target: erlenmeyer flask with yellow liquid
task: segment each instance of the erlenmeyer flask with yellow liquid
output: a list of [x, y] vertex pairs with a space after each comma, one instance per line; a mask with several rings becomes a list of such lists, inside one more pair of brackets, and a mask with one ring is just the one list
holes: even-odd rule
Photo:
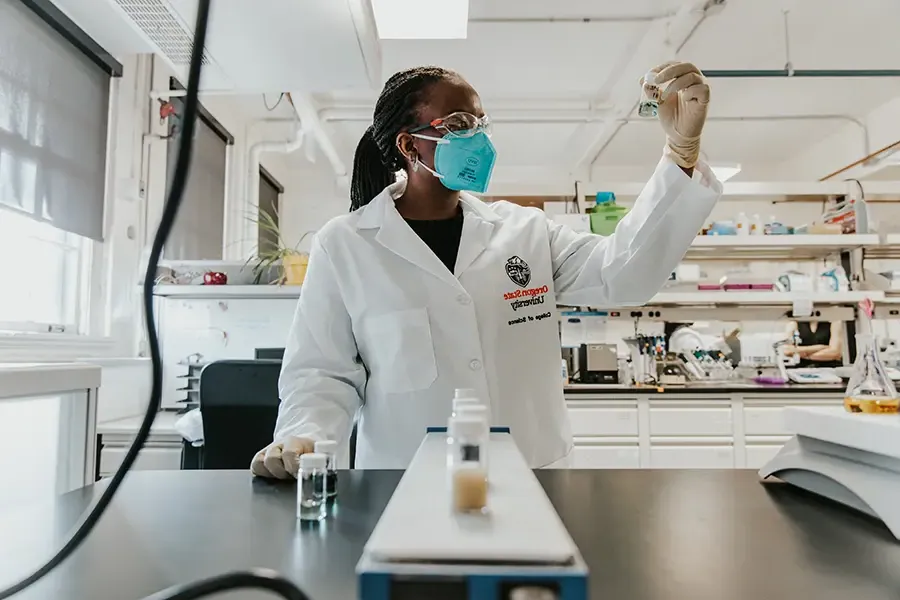
[[[847, 411], [855, 413], [884, 414], [894, 414], [900, 412], [900, 399], [880, 357], [874, 335], [870, 333], [861, 333], [856, 336], [857, 355], [845, 394], [844, 405]], [[870, 300], [864, 300], [858, 305], [868, 319], [869, 331], [871, 331], [871, 321], [874, 311], [874, 306]]]
[[879, 356], [874, 337], [870, 334], [860, 334], [856, 336], [857, 350], [857, 356], [845, 395], [844, 406], [847, 411], [856, 413], [891, 414], [900, 412], [900, 398], [892, 381], [888, 376], [885, 368]]

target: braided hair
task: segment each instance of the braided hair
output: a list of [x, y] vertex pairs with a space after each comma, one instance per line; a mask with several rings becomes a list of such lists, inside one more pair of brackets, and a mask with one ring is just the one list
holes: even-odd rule
[[427, 88], [439, 81], [459, 78], [455, 72], [439, 67], [428, 66], [413, 68], [398, 72], [387, 81], [375, 105], [373, 123], [364, 133], [355, 151], [351, 187], [351, 212], [367, 204], [386, 187], [395, 181], [394, 173], [404, 168], [404, 158], [396, 147], [396, 137], [402, 131], [417, 124], [417, 114]]

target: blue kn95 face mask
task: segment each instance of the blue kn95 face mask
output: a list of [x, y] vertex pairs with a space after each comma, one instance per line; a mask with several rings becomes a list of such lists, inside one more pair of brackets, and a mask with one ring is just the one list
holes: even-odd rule
[[484, 131], [480, 131], [469, 137], [460, 137], [448, 134], [441, 138], [418, 134], [411, 134], [415, 137], [436, 141], [435, 160], [435, 169], [430, 168], [416, 158], [415, 167], [421, 166], [440, 179], [441, 183], [449, 189], [457, 191], [467, 191], [483, 193], [487, 190], [496, 159], [496, 151], [488, 135]]

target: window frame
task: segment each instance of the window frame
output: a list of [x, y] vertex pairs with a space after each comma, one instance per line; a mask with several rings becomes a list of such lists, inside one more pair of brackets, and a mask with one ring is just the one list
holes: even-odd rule
[[[116, 343], [107, 334], [105, 281], [109, 267], [107, 246], [114, 195], [114, 178], [116, 159], [114, 149], [120, 108], [118, 86], [123, 74], [123, 65], [69, 18], [51, 0], [19, 0], [22, 4], [47, 24], [77, 51], [82, 53], [110, 77], [107, 123], [105, 186], [103, 192], [103, 243], [65, 231], [63, 245], [76, 254], [74, 265], [64, 271], [63, 290], [73, 286], [77, 289], [72, 310], [74, 323], [49, 323], [29, 321], [0, 321], [0, 360], [22, 361], [35, 360], [66, 360], [83, 357], [112, 355]], [[15, 210], [10, 207], [0, 207], [0, 211], [8, 209]]]

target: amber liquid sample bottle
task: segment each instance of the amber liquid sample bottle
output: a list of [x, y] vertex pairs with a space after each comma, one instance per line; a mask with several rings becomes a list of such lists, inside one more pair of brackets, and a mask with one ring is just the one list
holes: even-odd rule
[[878, 349], [874, 337], [870, 334], [858, 334], [856, 338], [857, 344], [857, 356], [845, 395], [844, 406], [848, 412], [874, 414], [895, 414], [900, 412], [900, 398], [892, 381], [888, 376], [886, 369], [878, 353]]

